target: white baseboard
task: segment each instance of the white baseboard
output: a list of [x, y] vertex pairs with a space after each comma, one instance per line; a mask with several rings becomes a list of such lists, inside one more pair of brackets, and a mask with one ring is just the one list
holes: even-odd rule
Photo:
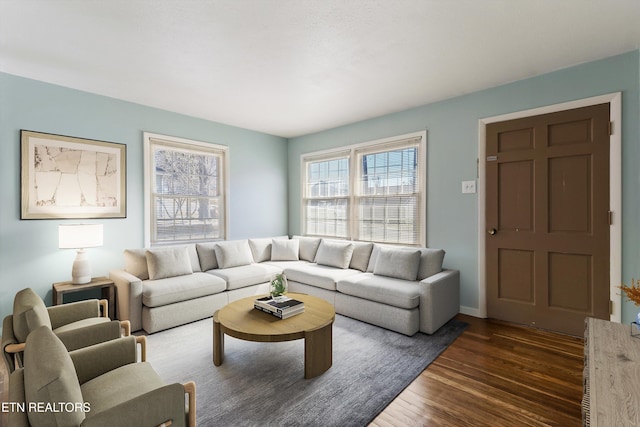
[[486, 318], [487, 316], [482, 314], [479, 309], [465, 306], [460, 306], [460, 313], [462, 314], [469, 315], [475, 317], [482, 318]]

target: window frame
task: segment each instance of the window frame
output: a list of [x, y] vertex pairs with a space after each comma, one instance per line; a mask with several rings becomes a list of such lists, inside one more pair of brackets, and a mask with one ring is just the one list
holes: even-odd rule
[[[185, 244], [211, 240], [227, 240], [229, 230], [229, 147], [224, 145], [146, 132], [143, 132], [144, 184], [144, 206], [145, 218], [144, 231], [145, 247], [156, 247], [174, 244]], [[154, 233], [153, 230], [156, 222], [151, 204], [152, 200], [152, 184], [154, 180], [152, 164], [152, 145], [171, 147], [188, 151], [210, 155], [214, 153], [221, 156], [220, 166], [222, 170], [219, 176], [224, 180], [219, 188], [223, 215], [222, 222], [219, 226], [222, 234], [219, 239], [200, 239], [178, 240], [159, 242], [152, 239]]]
[[[417, 132], [320, 151], [302, 154], [300, 158], [301, 190], [301, 234], [307, 236], [333, 238], [331, 239], [361, 240], [359, 233], [359, 227], [358, 200], [368, 197], [359, 189], [361, 172], [360, 156], [379, 152], [392, 151], [408, 146], [415, 145], [410, 141], [419, 140], [415, 143], [417, 150], [417, 190], [414, 194], [417, 198], [416, 206], [417, 210], [417, 240], [414, 244], [385, 242], [381, 241], [379, 243], [409, 246], [426, 247], [427, 235], [426, 225], [427, 219], [427, 130]], [[309, 233], [307, 221], [307, 203], [314, 198], [308, 194], [308, 177], [307, 164], [330, 159], [347, 157], [349, 166], [349, 193], [346, 197], [347, 201], [347, 237], [339, 237]], [[362, 240], [376, 242], [375, 240]]]

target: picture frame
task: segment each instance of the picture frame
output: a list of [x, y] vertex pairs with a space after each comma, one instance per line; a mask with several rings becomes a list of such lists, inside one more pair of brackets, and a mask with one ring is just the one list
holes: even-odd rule
[[101, 218], [126, 218], [126, 145], [122, 144], [25, 130], [21, 130], [21, 219], [78, 219]]

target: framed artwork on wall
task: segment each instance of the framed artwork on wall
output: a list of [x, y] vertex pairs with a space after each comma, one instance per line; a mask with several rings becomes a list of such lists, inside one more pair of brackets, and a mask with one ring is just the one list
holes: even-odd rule
[[126, 145], [122, 144], [23, 130], [21, 130], [21, 219], [112, 218], [126, 218]]

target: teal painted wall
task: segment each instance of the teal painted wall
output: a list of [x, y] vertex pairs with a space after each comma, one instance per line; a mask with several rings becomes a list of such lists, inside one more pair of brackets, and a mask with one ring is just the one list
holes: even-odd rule
[[[229, 145], [231, 165], [230, 239], [300, 233], [300, 156], [305, 153], [428, 129], [428, 171], [427, 241], [429, 246], [446, 248], [446, 266], [462, 270], [462, 307], [478, 309], [477, 195], [462, 195], [459, 182], [476, 179], [479, 119], [614, 92], [623, 92], [623, 281], [640, 277], [640, 170], [637, 166], [640, 155], [640, 51], [617, 56], [444, 101], [290, 140], [83, 92], [0, 73], [0, 201], [0, 317], [12, 311], [13, 294], [30, 285], [51, 304], [51, 283], [69, 279], [74, 251], [57, 249], [57, 224], [70, 221], [48, 220], [20, 220], [20, 129], [25, 129], [123, 143], [127, 144], [127, 174], [128, 210], [126, 219], [94, 220], [105, 226], [105, 246], [89, 250], [95, 275], [106, 275], [110, 269], [122, 266], [122, 249], [129, 247], [141, 247], [143, 243], [143, 192], [142, 131]], [[623, 321], [629, 322], [639, 309], [627, 302], [623, 308]]]
[[127, 144], [127, 219], [87, 220], [104, 224], [104, 247], [88, 249], [94, 275], [107, 275], [110, 269], [121, 267], [123, 263], [122, 249], [144, 245], [143, 171], [143, 153], [142, 136], [145, 131], [229, 146], [230, 166], [230, 238], [263, 237], [287, 234], [287, 143], [286, 139], [169, 112], [15, 76], [0, 73], [0, 226], [0, 317], [12, 312], [13, 297], [18, 290], [31, 286], [51, 305], [51, 283], [69, 280], [75, 251], [58, 249], [58, 224], [79, 222], [75, 220], [20, 220], [20, 129], [65, 135]]
[[[478, 119], [615, 92], [622, 92], [623, 129], [623, 280], [628, 283], [632, 277], [640, 277], [640, 169], [637, 165], [640, 158], [639, 139], [640, 135], [639, 112], [640, 98], [639, 51], [629, 53], [593, 62], [463, 96], [305, 136], [291, 139], [289, 143], [289, 192], [290, 198], [289, 219], [289, 233], [301, 234], [301, 219], [300, 156], [305, 153], [388, 137], [426, 129], [428, 137], [427, 196], [427, 242], [429, 246], [446, 249], [445, 265], [461, 270], [461, 305], [472, 311], [479, 308], [478, 276], [477, 209], [477, 194], [461, 194], [461, 181], [476, 179], [476, 162], [478, 151]], [[627, 302], [623, 307], [623, 321], [630, 321], [638, 309]], [[473, 72], [469, 69], [469, 78], [473, 79]]]

